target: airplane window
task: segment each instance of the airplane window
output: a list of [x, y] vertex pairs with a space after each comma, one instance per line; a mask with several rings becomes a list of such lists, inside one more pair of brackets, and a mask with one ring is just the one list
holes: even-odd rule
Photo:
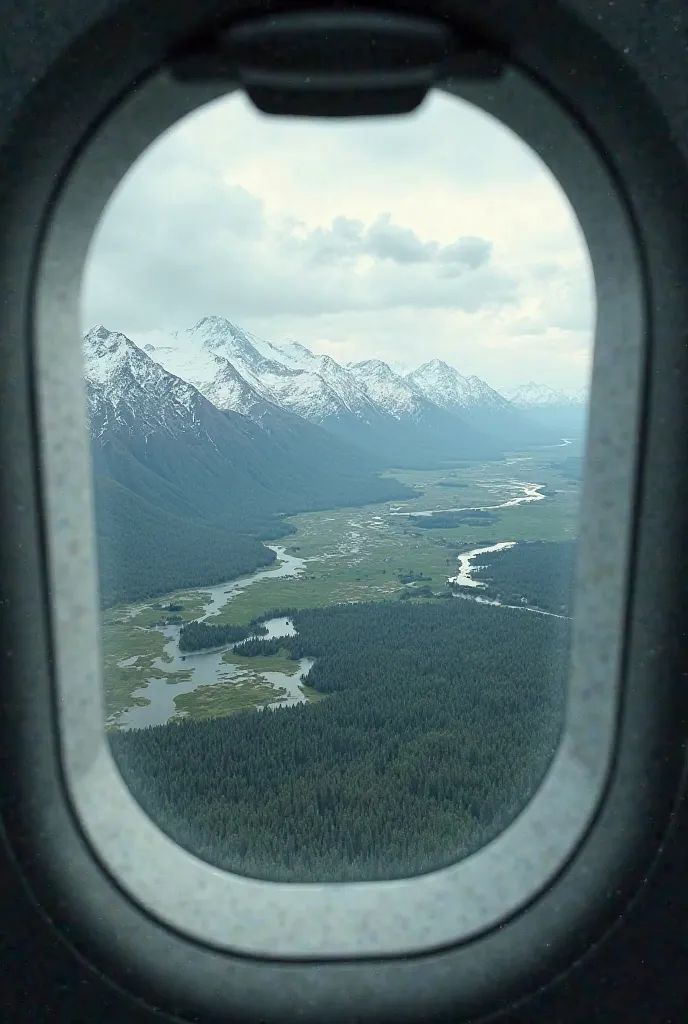
[[468, 856], [502, 832], [536, 792], [557, 749], [565, 714], [595, 303], [591, 263], [573, 208], [550, 171], [515, 133], [466, 101], [435, 93], [411, 116], [370, 121], [278, 120], [258, 113], [244, 97], [231, 96], [206, 105], [168, 130], [136, 162], [112, 196], [93, 238], [82, 283], [81, 312], [100, 581], [105, 727], [120, 772], [140, 805], [171, 838], [212, 864], [242, 874], [277, 881], [362, 881], [425, 873]]
[[685, 761], [679, 655], [682, 422], [683, 238], [674, 225], [685, 176], [672, 129], [625, 58], [578, 18], [557, 8], [535, 26], [525, 17], [423, 20], [382, 12], [314, 11], [209, 23], [204, 12], [170, 12], [109, 64], [98, 56], [131, 35], [125, 19], [93, 26], [33, 88], [7, 135], [0, 285], [7, 401], [0, 402], [9, 470], [3, 542], [8, 847], [28, 892], [81, 958], [143, 1004], [188, 1019], [333, 1020], [482, 1019], [565, 975], [656, 887]]

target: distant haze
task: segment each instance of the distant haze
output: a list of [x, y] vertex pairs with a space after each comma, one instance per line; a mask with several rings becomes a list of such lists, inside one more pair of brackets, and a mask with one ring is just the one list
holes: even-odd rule
[[558, 183], [528, 147], [494, 119], [466, 103], [436, 93], [415, 114], [396, 119], [349, 122], [274, 119], [257, 114], [246, 100], [237, 96], [207, 105], [161, 137], [130, 171], [111, 200], [94, 238], [81, 292], [84, 330], [99, 322], [143, 345], [209, 316], [223, 316], [271, 343], [299, 342], [343, 365], [379, 358], [403, 375], [432, 359], [444, 360], [465, 376], [476, 375], [506, 393], [531, 382], [571, 394], [588, 384], [595, 311], [592, 271], [580, 228]]

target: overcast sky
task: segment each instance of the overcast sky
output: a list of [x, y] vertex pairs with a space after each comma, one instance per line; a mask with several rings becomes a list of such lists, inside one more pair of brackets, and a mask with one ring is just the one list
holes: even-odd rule
[[435, 356], [504, 389], [532, 379], [559, 388], [579, 388], [587, 382], [594, 324], [594, 290], [587, 250], [573, 212], [556, 180], [526, 145], [494, 119], [465, 102], [436, 93], [412, 116], [362, 121], [284, 120], [260, 115], [239, 95], [205, 106], [161, 137], [132, 168], [111, 200], [92, 243], [82, 290], [83, 329], [99, 322], [142, 343], [159, 331], [185, 329], [205, 315], [222, 315], [270, 342], [299, 341], [342, 362], [376, 357], [410, 369]]

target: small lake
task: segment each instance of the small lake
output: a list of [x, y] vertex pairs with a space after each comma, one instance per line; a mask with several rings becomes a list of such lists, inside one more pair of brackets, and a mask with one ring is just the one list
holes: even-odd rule
[[[146, 705], [133, 706], [116, 718], [116, 724], [122, 729], [139, 728], [163, 724], [179, 713], [174, 702], [175, 697], [181, 694], [192, 692], [200, 686], [212, 685], [218, 682], [246, 678], [248, 673], [246, 667], [224, 663], [222, 657], [224, 652], [231, 649], [235, 645], [227, 645], [219, 649], [180, 654], [178, 647], [180, 626], [160, 627], [160, 631], [168, 638], [164, 651], [172, 660], [156, 659], [152, 666], [162, 671], [173, 672], [190, 669], [194, 674], [191, 679], [175, 683], [164, 678], [150, 678], [146, 685], [134, 691], [132, 696], [146, 698], [150, 703]], [[281, 672], [263, 672], [257, 673], [277, 690], [286, 690], [286, 698], [265, 704], [266, 707], [283, 707], [305, 702], [306, 698], [300, 686], [301, 676], [307, 676], [314, 662], [310, 659], [304, 658], [299, 661], [296, 671], [291, 675]], [[293, 635], [297, 632], [290, 619], [277, 618], [265, 622], [268, 632], [262, 639]]]

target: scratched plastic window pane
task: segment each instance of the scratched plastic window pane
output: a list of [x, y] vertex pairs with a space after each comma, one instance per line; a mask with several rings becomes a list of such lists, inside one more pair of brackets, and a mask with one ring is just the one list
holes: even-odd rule
[[119, 185], [94, 236], [82, 289], [84, 348], [101, 585], [105, 723], [118, 766], [137, 800], [169, 836], [214, 864], [249, 875], [282, 880], [353, 880], [393, 877], [431, 870], [474, 852], [512, 821], [538, 788], [557, 748], [565, 707], [589, 370], [594, 329], [594, 288], [585, 242], [562, 188], [527, 146], [498, 122], [465, 102], [435, 94], [415, 114], [396, 119], [340, 122], [267, 118], [237, 96], [218, 101], [189, 116], [153, 144]]

